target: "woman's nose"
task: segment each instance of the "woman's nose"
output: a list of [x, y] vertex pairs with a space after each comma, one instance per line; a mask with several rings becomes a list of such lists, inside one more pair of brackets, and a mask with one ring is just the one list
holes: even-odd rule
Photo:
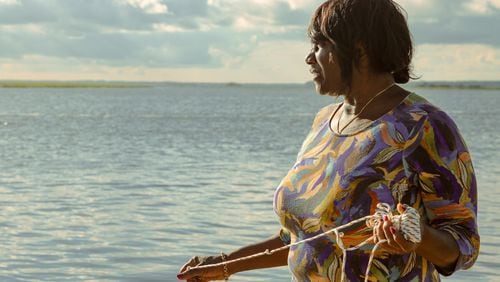
[[311, 65], [309, 64], [313, 64], [315, 61], [314, 53], [312, 51], [308, 53], [305, 58], [305, 63]]

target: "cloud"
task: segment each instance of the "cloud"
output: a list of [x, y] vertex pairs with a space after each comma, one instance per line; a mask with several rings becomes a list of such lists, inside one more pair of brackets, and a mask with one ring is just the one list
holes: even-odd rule
[[[0, 10], [0, 24], [2, 49], [0, 55], [5, 58], [17, 58], [28, 55], [37, 55], [51, 57], [87, 59], [96, 62], [112, 65], [134, 66], [138, 64], [151, 67], [170, 67], [193, 66], [212, 68], [226, 63], [218, 53], [224, 52], [226, 57], [247, 56], [260, 38], [285, 38], [289, 32], [296, 34], [299, 26], [305, 30], [304, 24], [279, 21], [287, 16], [272, 12], [278, 10], [293, 11], [288, 4], [274, 1], [255, 1], [245, 5], [234, 1], [188, 1], [180, 0], [165, 2], [158, 0], [68, 1], [56, 0], [20, 0], [19, 5]], [[21, 15], [12, 18], [8, 15]]]
[[140, 8], [141, 9], [150, 14], [160, 14], [167, 13], [168, 9], [166, 5], [164, 4], [159, 0], [125, 0], [125, 4], [126, 3], [134, 7]]
[[[490, 31], [492, 27], [499, 26], [498, 18], [500, 18], [499, 0], [482, 0], [478, 1], [462, 0], [422, 0], [420, 5], [413, 4], [406, 8], [409, 15], [409, 20], [410, 28], [414, 36], [415, 41], [420, 44], [426, 43], [435, 44], [451, 44], [472, 43], [483, 44], [500, 47], [500, 38]], [[478, 14], [478, 10], [484, 11]]]
[[252, 50], [248, 56], [231, 56], [220, 49], [213, 48], [209, 50], [210, 55], [216, 57], [225, 63], [221, 66], [216, 68], [203, 68], [179, 66], [174, 68], [164, 66], [153, 68], [138, 65], [132, 66], [105, 65], [97, 61], [93, 61], [71, 58], [66, 59], [35, 55], [25, 56], [19, 59], [4, 59], [0, 64], [0, 72], [4, 74], [2, 79], [18, 79], [19, 75], [25, 77], [34, 72], [40, 73], [36, 79], [57, 80], [75, 80], [79, 79], [92, 80], [101, 80], [105, 78], [111, 80], [167, 81], [179, 81], [190, 82], [194, 81], [211, 82], [226, 82], [230, 81], [245, 82], [261, 82], [270, 83], [289, 82], [293, 81], [303, 83], [311, 78], [304, 60], [308, 44], [304, 42], [283, 41], [265, 42], [257, 44]]
[[422, 80], [497, 80], [500, 76], [500, 49], [491, 46], [478, 44], [423, 44], [418, 46], [414, 63], [416, 75], [422, 75]]
[[484, 15], [486, 14], [490, 14], [495, 13], [495, 10], [497, 10], [497, 13], [500, 8], [500, 0], [471, 0], [471, 1], [464, 3], [464, 7], [469, 11], [475, 13]]
[[[309, 45], [305, 42], [287, 41], [259, 42], [248, 56], [235, 57], [229, 56], [221, 49], [210, 49], [209, 54], [223, 60], [225, 65], [215, 68], [205, 68], [178, 66], [174, 68], [164, 67], [152, 68], [140, 65], [132, 66], [118, 66], [108, 65], [97, 62], [72, 58], [64, 59], [34, 55], [26, 56], [20, 59], [6, 59], [0, 62], [0, 71], [3, 75], [3, 79], [19, 79], [19, 77], [29, 77], [32, 73], [37, 73], [36, 79], [59, 80], [76, 80], [80, 79], [93, 80], [101, 80], [105, 78], [111, 80], [168, 81], [179, 81], [190, 82], [194, 81], [213, 82], [261, 82], [265, 83], [294, 82], [301, 83], [312, 79], [304, 62], [305, 52]], [[422, 76], [422, 80], [497, 80], [500, 75], [500, 50], [491, 46], [474, 44], [422, 44], [417, 47], [415, 62], [415, 71], [416, 75]]]
[[[282, 67], [299, 56], [301, 61], [294, 66], [301, 68], [304, 52], [308, 49], [306, 31], [310, 16], [322, 0], [107, 0], [96, 1], [76, 0], [0, 0], [0, 62], [11, 66], [28, 67], [27, 58], [35, 59], [52, 66], [51, 72], [56, 72], [56, 65], [66, 63], [81, 66], [76, 72], [99, 66], [107, 70], [126, 69], [138, 75], [140, 73], [156, 73], [163, 71], [170, 74], [176, 70], [184, 74], [189, 70], [211, 77], [205, 72], [220, 73], [227, 70], [232, 73], [226, 77], [243, 80], [266, 80], [272, 77], [270, 70], [277, 66]], [[500, 0], [395, 0], [405, 8], [408, 14], [410, 27], [417, 45], [424, 46], [425, 54], [432, 56], [432, 46], [462, 46], [474, 47], [476, 51], [490, 53], [500, 48], [500, 37], [489, 30], [497, 25], [500, 14]], [[299, 76], [299, 71], [288, 79], [304, 81], [308, 76]], [[264, 64], [267, 71], [252, 71], [260, 68], [257, 62]], [[255, 78], [244, 77], [245, 71]], [[62, 70], [67, 66], [59, 65]]]
[[19, 4], [19, 1], [17, 0], [0, 0], [0, 5], [15, 5]]

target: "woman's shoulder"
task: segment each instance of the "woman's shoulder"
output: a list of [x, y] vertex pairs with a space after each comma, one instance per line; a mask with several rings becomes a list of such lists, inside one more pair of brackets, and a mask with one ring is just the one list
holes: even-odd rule
[[329, 116], [334, 113], [332, 112], [335, 110], [343, 103], [340, 102], [336, 102], [338, 103], [332, 103], [321, 108], [320, 109], [317, 114], [316, 116], [319, 117]]
[[442, 118], [451, 119], [446, 112], [423, 97], [413, 92], [406, 97], [406, 99], [399, 106], [396, 110], [397, 112], [409, 114], [416, 120], [423, 118], [427, 119]]
[[334, 111], [338, 109], [341, 103], [333, 103], [320, 108], [320, 109], [317, 113], [314, 119], [313, 126], [314, 127], [329, 121], [334, 112]]
[[[423, 97], [415, 93], [410, 93], [401, 105], [395, 110], [395, 115], [399, 115], [400, 120], [410, 120], [409, 124], [419, 128], [425, 126], [425, 124], [435, 127], [436, 125], [440, 125], [440, 127], [447, 127], [452, 130], [459, 130], [451, 117], [446, 112]], [[400, 118], [405, 116], [406, 118]]]

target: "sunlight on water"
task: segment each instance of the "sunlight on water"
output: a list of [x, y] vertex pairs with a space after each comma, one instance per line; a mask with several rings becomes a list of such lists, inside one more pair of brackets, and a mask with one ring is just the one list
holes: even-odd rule
[[[317, 96], [312, 89], [301, 86], [254, 86], [226, 87], [222, 85], [172, 85], [162, 87], [138, 89], [0, 89], [0, 129], [1, 133], [0, 202], [0, 280], [45, 281], [117, 281], [174, 281], [178, 269], [192, 254], [205, 255], [226, 252], [271, 236], [280, 228], [272, 207], [274, 189], [294, 162], [296, 154], [317, 110], [332, 102], [331, 98]], [[479, 218], [482, 247], [478, 262], [471, 270], [459, 272], [445, 281], [496, 280], [500, 272], [500, 224], [497, 219], [499, 191], [495, 188], [500, 181], [499, 91], [453, 90], [416, 90], [447, 111], [456, 121], [469, 145], [477, 172], [480, 193]], [[237, 274], [232, 281], [290, 281], [290, 275], [285, 267]]]

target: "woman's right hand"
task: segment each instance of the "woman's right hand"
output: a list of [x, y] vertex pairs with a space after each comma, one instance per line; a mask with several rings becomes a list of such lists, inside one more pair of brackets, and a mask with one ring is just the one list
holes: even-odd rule
[[207, 257], [196, 256], [190, 259], [187, 263], [183, 265], [177, 277], [180, 280], [193, 281], [206, 281], [223, 280], [225, 279], [224, 272], [224, 267], [222, 266], [203, 268], [198, 268], [199, 266], [206, 265], [216, 264], [222, 262], [222, 255], [216, 256], [205, 256]]

